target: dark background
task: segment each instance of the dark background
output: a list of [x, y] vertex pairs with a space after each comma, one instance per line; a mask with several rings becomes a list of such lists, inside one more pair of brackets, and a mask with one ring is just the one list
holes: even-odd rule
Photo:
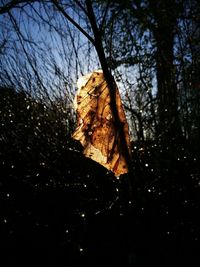
[[[198, 1], [194, 0], [158, 1], [151, 0], [145, 1], [70, 1], [52, 1], [0, 1], [0, 193], [0, 254], [3, 266], [18, 266], [22, 264], [29, 266], [79, 266], [85, 264], [92, 266], [199, 266], [200, 221], [199, 217], [200, 205], [200, 78], [200, 26], [200, 11]], [[132, 158], [130, 172], [116, 179], [113, 174], [95, 162], [83, 156], [80, 144], [72, 139], [71, 135], [76, 125], [72, 102], [74, 95], [74, 82], [85, 70], [92, 71], [103, 64], [103, 69], [111, 72], [122, 87], [122, 98], [130, 127], [132, 142]], [[69, 15], [81, 24], [79, 28], [72, 28], [74, 21], [69, 19]], [[89, 41], [87, 48], [77, 46], [84, 41]], [[52, 51], [55, 44], [57, 44], [56, 56]], [[60, 38], [58, 43], [53, 41], [56, 35]], [[94, 43], [97, 53], [94, 60]], [[61, 59], [57, 61], [59, 54]], [[119, 71], [122, 66], [123, 72]]]
[[[119, 181], [101, 166], [82, 155], [80, 145], [67, 136], [61, 124], [54, 124], [53, 116], [57, 116], [53, 109], [44, 109], [42, 103], [35, 103], [23, 94], [10, 89], [1, 88], [1, 111], [4, 125], [1, 129], [1, 150], [0, 159], [1, 167], [0, 196], [1, 200], [0, 225], [0, 245], [2, 249], [21, 249], [15, 257], [6, 257], [7, 262], [14, 263], [24, 261], [24, 253], [29, 259], [29, 266], [73, 266], [85, 262], [94, 266], [145, 266], [158, 264], [162, 266], [183, 265], [194, 266], [199, 264], [199, 252], [198, 248], [200, 235], [199, 208], [200, 203], [199, 194], [199, 149], [175, 145], [170, 147], [152, 143], [143, 150], [134, 142], [133, 147], [132, 169], [130, 173], [122, 176]], [[45, 123], [45, 130], [36, 135], [34, 130], [40, 115], [41, 130]], [[43, 115], [48, 112], [52, 115], [48, 121]], [[8, 108], [12, 114], [12, 124], [9, 119]], [[26, 109], [27, 105], [32, 105], [30, 109]]]

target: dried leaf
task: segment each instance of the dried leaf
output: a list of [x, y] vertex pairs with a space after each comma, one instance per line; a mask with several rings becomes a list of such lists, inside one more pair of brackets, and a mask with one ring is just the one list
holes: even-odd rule
[[[96, 71], [79, 78], [77, 84], [79, 89], [75, 98], [75, 102], [74, 103], [77, 114], [77, 127], [72, 136], [75, 139], [80, 141], [84, 149], [84, 155], [94, 160], [113, 172], [117, 176], [128, 172], [128, 166], [126, 160], [122, 154], [122, 149], [118, 130], [114, 126], [113, 116], [110, 104], [110, 98], [109, 89], [103, 75], [102, 71]], [[124, 134], [129, 151], [130, 153], [130, 142], [128, 126], [117, 86], [116, 87], [116, 103], [120, 120], [123, 125]]]

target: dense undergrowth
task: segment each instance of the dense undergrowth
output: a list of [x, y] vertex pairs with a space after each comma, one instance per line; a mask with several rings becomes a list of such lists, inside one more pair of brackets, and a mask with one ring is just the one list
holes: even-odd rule
[[[68, 113], [58, 109], [56, 105], [44, 103], [10, 89], [1, 89], [0, 94], [0, 173], [0, 247], [5, 248], [17, 248], [45, 248], [55, 252], [49, 255], [42, 253], [43, 257], [39, 262], [37, 256], [30, 259], [29, 266], [72, 266], [85, 263], [95, 266], [148, 266], [152, 264], [163, 266], [183, 265], [194, 266], [199, 264], [198, 249], [200, 230], [199, 210], [200, 206], [200, 170], [199, 165], [200, 161], [199, 148], [194, 144], [186, 142], [162, 145], [153, 141], [142, 145], [135, 142], [132, 149], [132, 168], [130, 174], [122, 176], [119, 181], [104, 168], [81, 154], [81, 147], [70, 137], [74, 126], [73, 121]], [[15, 260], [11, 258], [7, 259], [8, 264]], [[54, 251], [59, 247], [59, 253]]]

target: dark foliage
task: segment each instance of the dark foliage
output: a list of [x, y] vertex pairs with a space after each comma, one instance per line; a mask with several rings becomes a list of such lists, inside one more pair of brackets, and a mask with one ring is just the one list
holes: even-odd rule
[[[117, 180], [101, 166], [83, 156], [80, 152], [81, 148], [70, 138], [70, 130], [62, 120], [70, 120], [70, 116], [59, 112], [55, 104], [47, 105], [28, 96], [23, 93], [17, 93], [13, 89], [1, 88], [0, 93], [1, 130], [0, 135], [0, 169], [1, 173], [0, 184], [0, 248], [19, 248], [26, 253], [29, 258], [28, 266], [74, 266], [86, 263], [91, 266], [149, 266], [153, 265], [168, 266], [199, 266], [198, 250], [200, 229], [199, 212], [200, 202], [199, 193], [200, 187], [199, 158], [199, 150], [187, 144], [175, 144], [171, 147], [158, 145], [152, 142], [143, 147], [133, 144], [132, 172]], [[25, 261], [25, 257], [22, 252], [16, 257], [6, 257], [7, 267]]]

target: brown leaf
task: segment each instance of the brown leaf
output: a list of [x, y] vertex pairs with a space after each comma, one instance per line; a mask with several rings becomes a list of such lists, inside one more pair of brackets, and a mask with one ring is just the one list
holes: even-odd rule
[[[77, 114], [77, 127], [72, 136], [75, 139], [80, 141], [84, 149], [84, 155], [94, 160], [113, 172], [117, 176], [128, 172], [128, 165], [122, 153], [122, 149], [118, 131], [115, 127], [110, 103], [110, 98], [109, 89], [103, 75], [102, 71], [95, 71], [80, 78], [77, 83], [79, 89], [75, 98], [75, 103], [74, 103]], [[117, 86], [116, 87], [116, 103], [120, 122], [123, 123], [123, 128], [126, 141], [130, 153], [130, 142], [128, 126]]]

